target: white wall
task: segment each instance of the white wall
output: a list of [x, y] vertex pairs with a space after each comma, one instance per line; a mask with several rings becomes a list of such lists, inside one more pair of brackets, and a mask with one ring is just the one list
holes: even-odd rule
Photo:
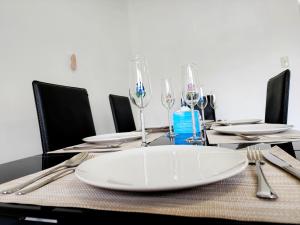
[[[88, 89], [97, 133], [114, 132], [113, 123], [107, 95], [112, 92], [127, 95], [128, 81], [128, 61], [136, 52], [147, 56], [152, 77], [153, 97], [152, 101], [146, 110], [146, 126], [166, 124], [167, 116], [160, 102], [160, 78], [164, 75], [173, 77], [176, 84], [178, 97], [180, 90], [180, 65], [189, 62], [196, 62], [200, 67], [201, 80], [207, 92], [214, 91], [218, 100], [217, 117], [222, 118], [230, 118], [263, 117], [264, 113], [266, 84], [269, 77], [280, 72], [280, 56], [289, 56], [292, 74], [289, 122], [300, 128], [300, 106], [297, 98], [300, 94], [297, 85], [300, 81], [300, 16], [296, 0], [141, 0], [0, 0], [0, 157], [0, 163], [40, 153], [42, 153], [37, 119], [31, 84], [33, 79], [54, 83], [83, 87]], [[69, 58], [72, 53], [76, 53], [78, 58], [78, 71], [72, 72], [69, 68]]]
[[281, 71], [280, 56], [288, 56], [292, 73], [289, 118], [290, 122], [300, 128], [300, 106], [299, 102], [300, 90], [296, 88], [300, 81], [300, 16], [296, 0], [162, 0], [129, 0], [129, 7], [131, 43], [132, 52], [141, 52], [148, 58], [152, 77], [153, 99], [146, 111], [146, 124], [154, 125], [167, 120], [159, 99], [160, 91], [160, 77], [164, 75], [173, 77], [177, 86], [177, 96], [179, 96], [181, 75], [180, 70], [180, 65], [190, 62], [196, 62], [200, 68], [200, 78], [207, 92], [214, 91], [217, 97], [217, 117], [225, 119], [242, 118], [264, 118], [266, 88], [267, 80]]
[[[31, 84], [33, 79], [48, 82], [83, 87], [88, 89], [96, 129], [98, 133], [113, 132], [114, 128], [108, 98], [108, 94], [112, 92], [127, 95], [129, 48], [127, 1], [119, 0], [0, 0], [0, 116], [0, 163], [40, 153], [42, 152], [36, 112]], [[78, 71], [72, 72], [69, 68], [70, 57], [71, 53], [76, 53], [78, 58]]]

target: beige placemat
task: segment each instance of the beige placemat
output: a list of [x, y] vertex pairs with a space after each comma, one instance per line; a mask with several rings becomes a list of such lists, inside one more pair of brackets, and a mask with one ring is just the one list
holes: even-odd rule
[[[279, 196], [278, 200], [265, 200], [256, 198], [256, 181], [255, 166], [250, 166], [243, 172], [235, 176], [216, 183], [185, 190], [179, 191], [160, 193], [131, 193], [111, 191], [93, 187], [79, 181], [74, 174], [69, 175], [34, 192], [23, 196], [9, 195], [0, 195], [0, 202], [7, 203], [13, 203], [28, 204], [50, 206], [88, 208], [92, 209], [149, 213], [193, 217], [199, 217], [220, 218], [244, 221], [256, 221], [288, 223], [300, 223], [300, 181], [283, 171], [269, 164], [265, 164], [263, 169], [270, 184]], [[300, 162], [290, 156], [278, 147], [274, 147], [271, 151], [275, 154], [289, 162], [296, 167], [300, 169]], [[31, 176], [28, 176], [0, 185], [0, 190], [28, 179]]]
[[207, 130], [207, 137], [210, 144], [232, 144], [253, 143], [268, 143], [283, 142], [283, 143], [287, 142], [291, 142], [300, 141], [300, 138], [288, 138], [289, 134], [291, 136], [295, 136], [300, 137], [300, 131], [296, 130], [292, 129], [294, 130], [289, 130], [285, 132], [270, 135], [260, 136], [262, 137], [258, 140], [254, 141], [249, 141], [235, 135], [226, 134], [222, 134], [217, 132], [213, 130]]
[[[59, 153], [69, 153], [86, 152], [101, 153], [101, 152], [105, 153], [110, 151], [114, 151], [127, 150], [127, 149], [140, 147], [142, 142], [141, 139], [137, 139], [139, 140], [136, 140], [124, 143], [119, 147], [121, 148], [113, 148], [97, 149], [92, 147], [84, 149], [70, 149], [64, 150], [66, 149], [61, 149], [49, 152], [48, 153], [48, 154]], [[154, 132], [156, 133], [151, 133], [147, 134], [147, 139], [146, 137], [147, 142], [151, 142], [160, 137], [166, 134], [165, 132]], [[75, 145], [77, 146], [86, 146], [84, 144], [79, 144], [81, 145]], [[91, 146], [89, 143], [87, 146]]]

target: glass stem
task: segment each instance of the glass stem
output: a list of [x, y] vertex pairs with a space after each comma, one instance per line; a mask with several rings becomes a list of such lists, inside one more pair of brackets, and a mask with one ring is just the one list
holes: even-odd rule
[[147, 146], [146, 137], [145, 129], [144, 120], [143, 112], [143, 108], [140, 108], [140, 119], [141, 123], [142, 139], [142, 146]]
[[203, 104], [201, 104], [201, 108], [202, 120], [202, 126], [203, 126], [202, 130], [203, 130], [202, 135], [202, 139], [205, 143], [206, 139], [206, 127], [205, 116], [204, 112], [205, 108], [204, 108]]
[[194, 106], [195, 105], [191, 104], [191, 108], [192, 118], [192, 123], [193, 137], [192, 135], [194, 141], [195, 139], [196, 141], [196, 130], [195, 121], [194, 110]]
[[173, 135], [172, 127], [171, 116], [171, 111], [168, 107], [168, 115], [169, 129], [169, 136], [172, 137]]

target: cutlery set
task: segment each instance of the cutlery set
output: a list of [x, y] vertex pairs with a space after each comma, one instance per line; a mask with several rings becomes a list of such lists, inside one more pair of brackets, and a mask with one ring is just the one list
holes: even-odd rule
[[38, 189], [56, 180], [74, 172], [76, 170], [73, 168], [69, 168], [62, 170], [58, 173], [51, 177], [39, 183], [27, 188], [22, 189], [16, 192], [17, 195], [23, 195], [29, 193]]
[[[74, 172], [74, 168], [79, 165], [87, 158], [88, 154], [89, 153], [80, 153], [65, 161], [59, 165], [38, 176], [35, 177], [23, 183], [17, 185], [6, 190], [1, 191], [0, 193], [3, 194], [9, 194], [16, 193], [17, 195], [21, 195], [26, 194], [39, 188], [49, 183], [69, 174]], [[29, 185], [31, 185], [37, 181], [47, 176], [52, 175], [50, 174], [55, 174], [55, 175], [39, 183], [32, 186]]]
[[264, 151], [263, 154], [259, 148], [257, 150], [257, 146], [252, 146], [254, 147], [248, 147], [247, 150], [247, 157], [249, 161], [249, 165], [255, 165], [256, 167], [257, 181], [257, 191], [256, 196], [260, 198], [271, 199], [276, 199], [279, 197], [278, 196], [271, 187], [266, 178], [262, 169], [262, 166], [265, 162], [261, 159], [264, 158], [271, 163], [284, 170], [300, 180], [300, 169], [298, 169], [294, 167], [282, 159], [275, 155], [269, 151]]

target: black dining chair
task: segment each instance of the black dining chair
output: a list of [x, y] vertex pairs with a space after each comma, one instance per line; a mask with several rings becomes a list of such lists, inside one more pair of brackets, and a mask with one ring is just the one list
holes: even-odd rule
[[266, 108], [265, 111], [265, 122], [268, 123], [274, 123], [285, 124], [287, 123], [288, 113], [289, 92], [290, 80], [290, 70], [285, 70], [276, 76], [269, 79], [267, 86]]
[[110, 94], [109, 97], [110, 104], [112, 112], [115, 128], [116, 132], [127, 132], [134, 131], [137, 129], [136, 128], [131, 107], [128, 97]]
[[[267, 86], [266, 108], [265, 111], [265, 122], [268, 123], [287, 124], [288, 114], [289, 93], [290, 81], [290, 70], [287, 69], [276, 76], [269, 79]], [[283, 149], [291, 155], [295, 157], [295, 152], [292, 143], [286, 143], [282, 144], [277, 145]]]
[[82, 138], [95, 135], [96, 134], [93, 120], [88, 95], [87, 90], [82, 88], [72, 87], [53, 84], [37, 81], [33, 81], [32, 83], [34, 95], [38, 118], [43, 151], [43, 153], [82, 143]]

